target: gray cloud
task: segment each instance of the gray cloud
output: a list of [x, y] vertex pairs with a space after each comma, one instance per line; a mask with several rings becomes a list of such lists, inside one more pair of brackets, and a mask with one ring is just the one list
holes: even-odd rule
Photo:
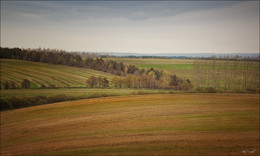
[[171, 16], [180, 14], [186, 12], [190, 12], [198, 10], [210, 9], [223, 6], [227, 6], [236, 4], [238, 2], [202, 2], [200, 1], [193, 3], [185, 1], [183, 2], [178, 1], [174, 2], [168, 1], [160, 2], [156, 1], [146, 2], [128, 1], [124, 2], [90, 2], [92, 1], [86, 2], [56, 2], [42, 1], [38, 2], [32, 1], [26, 1], [22, 2], [2, 2], [3, 13], [7, 13], [3, 16], [22, 14], [28, 14], [36, 16], [41, 16], [51, 20], [85, 20], [90, 17], [101, 18], [125, 18], [129, 20], [142, 20], [151, 18], [156, 17]]
[[52, 2], [42, 1], [38, 2], [26, 1], [20, 2], [1, 2], [1, 46], [40, 47], [60, 48], [68, 50], [75, 50], [133, 52], [259, 52], [259, 2], [255, 1], [246, 2], [209, 1], [183, 2], [179, 1], [149, 2], [138, 2], [134, 1], [120, 2]]

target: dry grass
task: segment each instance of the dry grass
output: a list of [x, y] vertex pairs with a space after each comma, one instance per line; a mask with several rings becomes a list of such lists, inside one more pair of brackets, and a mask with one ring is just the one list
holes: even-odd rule
[[1, 112], [1, 155], [19, 155], [38, 154], [43, 155], [47, 154], [56, 155], [94, 154], [123, 155], [161, 155], [184, 154], [188, 155], [197, 154], [201, 155], [206, 154], [232, 154], [237, 155], [250, 154], [259, 155], [259, 94], [175, 94], [171, 95], [165, 94], [163, 95], [141, 95], [122, 97], [112, 97], [82, 100], [70, 102], [65, 102], [26, 108], [17, 110]]

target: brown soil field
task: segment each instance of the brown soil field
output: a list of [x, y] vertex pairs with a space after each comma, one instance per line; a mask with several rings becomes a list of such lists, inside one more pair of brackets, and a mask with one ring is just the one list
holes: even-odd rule
[[259, 155], [259, 94], [192, 94], [188, 93], [186, 94], [173, 94], [135, 95], [90, 99], [50, 104], [8, 111], [1, 112], [1, 155]]

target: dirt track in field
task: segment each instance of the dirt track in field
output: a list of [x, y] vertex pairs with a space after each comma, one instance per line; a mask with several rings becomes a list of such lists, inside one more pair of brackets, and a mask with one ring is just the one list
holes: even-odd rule
[[133, 96], [100, 98], [58, 103], [27, 108], [3, 112], [1, 114], [1, 155], [8, 155], [49, 154], [65, 155], [86, 154], [113, 154], [117, 155], [138, 154], [148, 155], [195, 154], [251, 154], [255, 155], [259, 154], [259, 94], [179, 94], [167, 95], [163, 95], [145, 95]]

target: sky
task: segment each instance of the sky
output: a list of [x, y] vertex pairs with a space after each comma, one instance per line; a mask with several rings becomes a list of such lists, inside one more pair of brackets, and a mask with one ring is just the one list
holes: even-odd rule
[[1, 1], [1, 47], [38, 48], [43, 48], [62, 49], [68, 51], [95, 52], [145, 53], [149, 54], [158, 53], [259, 53], [259, 1], [243, 1], [238, 1]]

